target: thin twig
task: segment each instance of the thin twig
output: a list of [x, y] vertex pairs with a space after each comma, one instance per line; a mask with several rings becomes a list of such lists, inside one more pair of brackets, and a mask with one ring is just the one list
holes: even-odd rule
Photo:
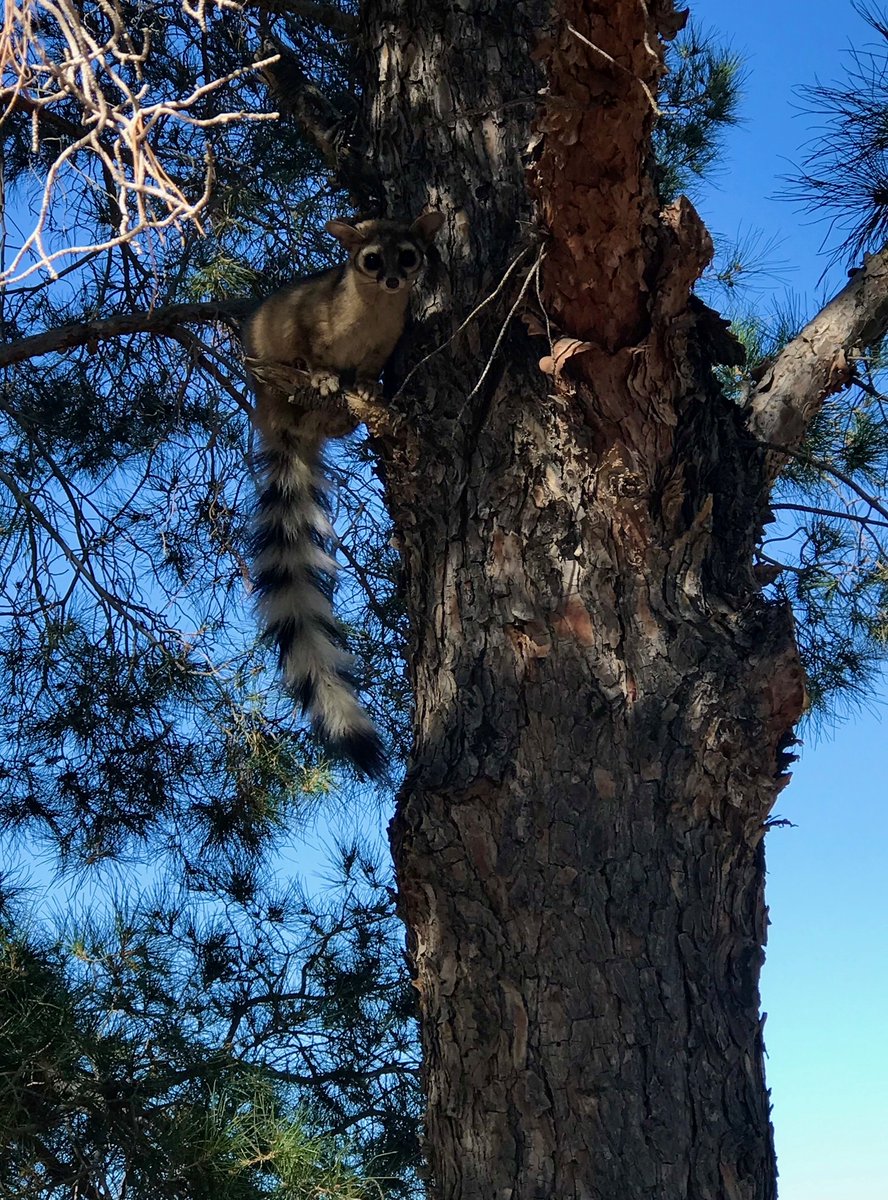
[[460, 410], [458, 419], [460, 419], [469, 403], [478, 393], [491, 369], [500, 346], [505, 336], [512, 319], [521, 305], [532, 280], [545, 253], [545, 246], [540, 246], [538, 254], [531, 268], [527, 274], [517, 297], [501, 326], [493, 347], [482, 371], [475, 385], [465, 398]]
[[881, 515], [888, 520], [888, 509], [875, 497], [865, 491], [854, 479], [827, 462], [819, 459], [804, 452], [791, 449], [785, 446], [760, 440], [759, 444], [766, 448], [810, 465], [831, 475], [843, 483]]
[[888, 521], [882, 521], [851, 512], [843, 512], [809, 505], [786, 503], [775, 503], [770, 505], [771, 510], [782, 510], [800, 512], [859, 523], [863, 525], [870, 525], [883, 528], [888, 528]]
[[407, 374], [392, 398], [394, 400], [401, 396], [412, 377], [431, 359], [447, 349], [470, 323], [504, 290], [512, 274], [524, 257], [531, 251], [532, 247], [528, 246], [521, 250], [510, 263], [496, 288], [483, 299], [468, 315], [453, 333], [442, 343], [429, 352], [415, 364]]
[[596, 45], [581, 33], [568, 20], [567, 25], [568, 30], [582, 42], [610, 63], [618, 70], [623, 72], [640, 85], [644, 92], [656, 117], [661, 115], [660, 110], [652, 93], [645, 81], [621, 64], [608, 53]]

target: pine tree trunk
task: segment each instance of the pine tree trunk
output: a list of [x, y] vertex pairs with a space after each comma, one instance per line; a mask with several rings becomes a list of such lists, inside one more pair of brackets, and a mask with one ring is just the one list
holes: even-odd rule
[[[804, 693], [788, 613], [763, 601], [750, 564], [768, 500], [761, 453], [708, 370], [720, 327], [688, 294], [709, 250], [707, 237], [686, 202], [660, 215], [646, 168], [661, 34], [676, 30], [670, 5], [560, 3], [495, 0], [365, 0], [363, 18], [370, 58], [368, 112], [391, 212], [409, 216], [431, 202], [450, 216], [442, 269], [432, 281], [411, 362], [444, 343], [473, 307], [507, 283], [468, 328], [409, 377], [377, 439], [403, 555], [416, 705], [415, 743], [392, 831], [402, 905], [415, 958], [428, 1096], [427, 1142], [434, 1192], [445, 1200], [673, 1200], [766, 1200], [775, 1194], [773, 1154], [763, 1067], [758, 982], [766, 924], [762, 839]], [[522, 308], [537, 308], [551, 324], [549, 341], [507, 315], [524, 287]], [[554, 342], [569, 335], [589, 343], [573, 358], [539, 367]], [[527, 236], [532, 224], [550, 233], [548, 243]]]

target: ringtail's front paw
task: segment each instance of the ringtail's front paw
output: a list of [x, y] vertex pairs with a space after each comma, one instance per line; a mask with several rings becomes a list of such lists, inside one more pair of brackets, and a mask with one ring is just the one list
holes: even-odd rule
[[345, 396], [349, 410], [358, 421], [369, 424], [369, 414], [384, 411], [381, 389], [373, 380], [358, 380], [345, 388]]
[[379, 403], [382, 399], [381, 390], [378, 384], [373, 381], [359, 380], [348, 390], [362, 402], [369, 404]]
[[310, 378], [310, 382], [312, 387], [317, 390], [322, 397], [330, 396], [340, 390], [340, 379], [336, 374], [323, 370], [312, 370]]

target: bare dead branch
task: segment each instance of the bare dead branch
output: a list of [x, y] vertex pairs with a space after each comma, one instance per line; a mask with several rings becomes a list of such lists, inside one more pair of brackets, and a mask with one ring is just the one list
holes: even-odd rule
[[237, 301], [179, 304], [142, 312], [117, 313], [105, 319], [77, 322], [46, 331], [0, 346], [0, 367], [72, 348], [135, 333], [171, 334], [178, 326], [222, 322], [236, 329], [240, 321], [252, 309], [254, 301]]
[[888, 329], [888, 252], [888, 248], [868, 258], [846, 286], [780, 353], [749, 399], [749, 425], [756, 438], [774, 449], [767, 459], [768, 479], [774, 480], [782, 465], [781, 453], [792, 453], [801, 443], [807, 429], [827, 397], [853, 383], [855, 376], [855, 360], [863, 348], [879, 340]]
[[[1, 275], [0, 281], [16, 282], [41, 269], [55, 275], [55, 262], [65, 256], [79, 256], [191, 222], [197, 225], [210, 202], [214, 178], [212, 156], [207, 142], [203, 180], [181, 185], [164, 167], [156, 142], [158, 131], [172, 120], [200, 131], [235, 122], [277, 119], [277, 113], [219, 111], [205, 117], [194, 114], [195, 106], [225, 85], [270, 65], [270, 60], [254, 62], [199, 85], [184, 98], [164, 97], [150, 102], [142, 69], [151, 51], [150, 30], [143, 30], [141, 44], [136, 46], [115, 0], [108, 0], [101, 6], [111, 29], [103, 41], [89, 29], [75, 0], [37, 0], [23, 5], [8, 4], [0, 41], [0, 72], [6, 85], [0, 91], [0, 123], [11, 114], [26, 111], [31, 115], [33, 149], [40, 147], [43, 121], [71, 138], [48, 170], [33, 229]], [[101, 170], [113, 212], [114, 236], [100, 243], [49, 250], [45, 231], [53, 201], [70, 173], [81, 173], [89, 162]], [[52, 106], [73, 101], [82, 113], [79, 125], [55, 114]], [[64, 45], [64, 51], [50, 53], [44, 31], [50, 28]], [[183, 10], [200, 24], [205, 3], [195, 12], [183, 1]]]

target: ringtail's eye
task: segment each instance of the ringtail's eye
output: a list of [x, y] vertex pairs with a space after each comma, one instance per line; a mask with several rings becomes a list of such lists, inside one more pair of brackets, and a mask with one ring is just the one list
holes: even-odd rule
[[381, 255], [377, 253], [372, 252], [365, 255], [362, 261], [363, 268], [369, 271], [377, 271], [381, 269], [383, 264]]
[[412, 250], [401, 250], [398, 255], [398, 264], [401, 269], [408, 270], [415, 268], [418, 264], [418, 256], [416, 252]]

